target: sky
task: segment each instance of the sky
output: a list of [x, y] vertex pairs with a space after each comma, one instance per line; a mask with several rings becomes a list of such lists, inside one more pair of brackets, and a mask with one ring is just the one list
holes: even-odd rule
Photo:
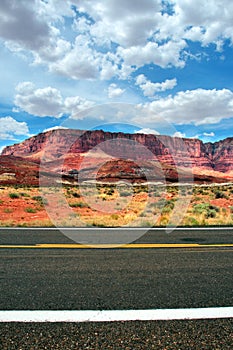
[[198, 138], [205, 142], [214, 142], [233, 135], [233, 2], [228, 0], [29, 0], [0, 0], [0, 149], [52, 128], [98, 129], [136, 133], [166, 134], [177, 137]]

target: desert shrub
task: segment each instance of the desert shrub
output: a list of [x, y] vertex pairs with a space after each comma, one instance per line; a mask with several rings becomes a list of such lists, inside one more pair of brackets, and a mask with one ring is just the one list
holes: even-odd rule
[[227, 199], [228, 197], [225, 193], [219, 190], [218, 189], [215, 193], [215, 197], [216, 199], [223, 198]]
[[155, 197], [160, 197], [161, 196], [161, 192], [158, 190], [156, 190], [152, 192], [152, 195]]
[[197, 214], [202, 214], [206, 217], [204, 218], [215, 218], [217, 214], [220, 210], [219, 208], [213, 205], [211, 205], [207, 203], [202, 203], [194, 205], [193, 210], [194, 213]]
[[114, 194], [114, 188], [110, 187], [109, 188], [105, 188], [104, 192], [105, 194], [110, 196]]
[[170, 213], [172, 210], [170, 207], [165, 206], [162, 210], [162, 214]]
[[220, 208], [216, 206], [212, 205], [209, 205], [209, 209], [212, 210], [216, 210], [214, 211], [219, 212], [220, 210]]
[[68, 204], [71, 206], [69, 207], [78, 208], [88, 208], [89, 207], [86, 203], [82, 202], [78, 202], [76, 203], [72, 203]]
[[193, 206], [193, 212], [197, 214], [201, 214], [205, 212], [205, 211], [209, 209], [209, 204], [207, 203], [200, 203]]
[[132, 195], [131, 194], [131, 192], [127, 190], [120, 190], [120, 196], [125, 197]]
[[160, 224], [162, 226], [166, 226], [168, 224], [169, 220], [169, 218], [167, 217], [161, 217]]
[[175, 200], [173, 199], [168, 200], [166, 201], [165, 206], [171, 209], [173, 209], [175, 204], [174, 203]]
[[96, 227], [105, 227], [105, 225], [101, 223], [99, 223], [95, 221], [94, 220], [91, 224], [91, 226]]
[[4, 211], [6, 213], [12, 213], [13, 211], [13, 209], [11, 208], [5, 208]]
[[44, 203], [44, 205], [48, 204], [48, 203], [47, 199], [42, 197], [43, 196], [33, 196], [32, 199], [36, 201], [41, 205], [43, 205]]
[[36, 213], [36, 209], [35, 208], [27, 207], [26, 209], [25, 207], [25, 212], [30, 213]]
[[159, 199], [156, 203], [156, 207], [160, 208], [164, 207], [164, 206], [166, 202], [167, 201], [163, 198]]
[[148, 207], [151, 208], [157, 208], [157, 203], [153, 202], [152, 202], [150, 203], [149, 203]]
[[19, 223], [18, 226], [21, 227], [27, 227], [30, 225], [26, 222], [21, 222], [23, 223]]
[[186, 187], [182, 187], [181, 190], [181, 195], [184, 196], [186, 195], [186, 189], [187, 191]]
[[202, 200], [202, 197], [196, 196], [191, 199], [192, 204], [193, 202], [197, 202]]
[[71, 192], [71, 195], [75, 198], [80, 198], [81, 197], [80, 193], [75, 192]]
[[32, 199], [39, 202], [43, 203], [43, 197], [41, 196], [33, 196]]
[[18, 193], [12, 192], [14, 193], [9, 193], [9, 197], [12, 199], [16, 199], [21, 197], [20, 196]]
[[20, 192], [20, 195], [23, 197], [30, 197], [30, 195], [28, 193], [24, 192]]
[[153, 227], [153, 223], [149, 221], [142, 221], [140, 224], [141, 227]]
[[203, 189], [201, 188], [194, 188], [194, 192], [193, 190], [194, 194], [201, 195], [203, 194]]
[[215, 218], [216, 216], [216, 210], [212, 209], [209, 209], [206, 213], [206, 218]]
[[184, 224], [188, 226], [198, 226], [199, 224], [198, 220], [195, 218], [190, 216], [190, 217], [185, 218], [185, 220]]
[[116, 220], [119, 218], [119, 215], [118, 215], [114, 213], [114, 214], [111, 215], [111, 219]]

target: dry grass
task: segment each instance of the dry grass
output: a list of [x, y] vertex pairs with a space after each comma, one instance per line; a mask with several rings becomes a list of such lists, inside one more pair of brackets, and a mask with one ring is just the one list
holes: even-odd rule
[[177, 225], [179, 219], [179, 226], [204, 226], [233, 225], [233, 184], [228, 185], [204, 186], [182, 186], [180, 190], [177, 186], [155, 186], [149, 190], [146, 186], [131, 186], [99, 185], [95, 188], [88, 186], [82, 188], [67, 186], [41, 189], [34, 187], [1, 186], [0, 191], [0, 226], [26, 226], [30, 227], [39, 226], [47, 227], [56, 226], [82, 227], [86, 226], [103, 227], [136, 226], [148, 227], [157, 226]]

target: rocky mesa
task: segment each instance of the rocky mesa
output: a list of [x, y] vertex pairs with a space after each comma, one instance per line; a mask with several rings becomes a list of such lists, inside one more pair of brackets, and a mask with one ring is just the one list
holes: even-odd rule
[[21, 143], [6, 147], [2, 152], [2, 156], [18, 157], [33, 163], [42, 164], [44, 168], [52, 172], [81, 176], [84, 179], [98, 178], [100, 180], [119, 180], [123, 178], [142, 181], [146, 179], [151, 181], [162, 180], [177, 181], [179, 171], [187, 181], [191, 173], [196, 181], [227, 181], [233, 179], [233, 138], [229, 138], [213, 143], [204, 143], [200, 140], [174, 137], [162, 135], [118, 133], [99, 130], [88, 131], [69, 129], [57, 129], [36, 135]]

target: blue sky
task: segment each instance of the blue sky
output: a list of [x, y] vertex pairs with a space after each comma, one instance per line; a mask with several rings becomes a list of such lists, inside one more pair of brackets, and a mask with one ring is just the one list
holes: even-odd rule
[[206, 142], [213, 142], [228, 137], [232, 137], [233, 111], [233, 2], [226, 0], [193, 1], [181, 0], [57, 0], [1, 0], [0, 5], [0, 147], [19, 142], [33, 135], [51, 128], [66, 127], [85, 129], [102, 129], [116, 131], [152, 133], [191, 138], [198, 138]]

